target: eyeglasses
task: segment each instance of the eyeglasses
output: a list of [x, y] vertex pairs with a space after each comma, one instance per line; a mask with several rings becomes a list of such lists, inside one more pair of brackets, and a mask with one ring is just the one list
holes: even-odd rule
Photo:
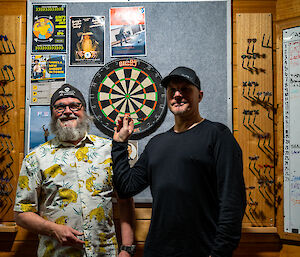
[[69, 104], [68, 105], [62, 104], [58, 104], [53, 106], [54, 110], [58, 113], [63, 113], [66, 109], [67, 105], [69, 108], [72, 112], [76, 112], [80, 110], [82, 107], [82, 103], [78, 103], [74, 102]]

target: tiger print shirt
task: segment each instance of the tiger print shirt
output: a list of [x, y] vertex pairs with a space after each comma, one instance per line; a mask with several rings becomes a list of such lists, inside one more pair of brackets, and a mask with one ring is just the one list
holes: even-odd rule
[[86, 135], [84, 139], [76, 145], [60, 141], [55, 138], [36, 148], [24, 158], [18, 181], [14, 211], [19, 212], [35, 212], [45, 219], [60, 224], [67, 225], [83, 233], [83, 235], [77, 237], [86, 242], [82, 249], [78, 249], [73, 247], [60, 245], [58, 241], [48, 236], [43, 235], [39, 235], [40, 240], [38, 250], [38, 256], [117, 256], [117, 242], [113, 220], [112, 200], [113, 188], [112, 184], [111, 149], [111, 141], [107, 139], [102, 138], [92, 135]]

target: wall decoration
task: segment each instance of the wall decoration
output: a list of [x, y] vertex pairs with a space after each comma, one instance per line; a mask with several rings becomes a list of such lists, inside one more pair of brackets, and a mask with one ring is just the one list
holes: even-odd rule
[[128, 157], [130, 166], [133, 167], [136, 162], [137, 162], [138, 158], [138, 141], [134, 140], [129, 140], [128, 143], [128, 148], [127, 146], [128, 153]]
[[104, 39], [105, 21], [105, 17], [101, 16], [86, 16], [84, 17], [70, 17], [70, 26], [71, 30], [70, 43], [70, 65], [81, 65], [98, 66], [104, 64]]
[[265, 13], [240, 13], [236, 15], [237, 33], [237, 89], [236, 93], [238, 104], [236, 120], [236, 138], [243, 152], [244, 176], [246, 189], [247, 203], [244, 218], [244, 225], [256, 227], [273, 227], [277, 205], [280, 201], [276, 196], [276, 192], [280, 186], [276, 181], [275, 176], [275, 170], [277, 159], [274, 143], [274, 114], [276, 111], [273, 98], [274, 92], [272, 70], [272, 47], [273, 43], [272, 28], [272, 18], [271, 14]]
[[119, 8], [110, 8], [110, 35], [111, 55], [112, 57], [123, 56], [146, 56], [146, 36], [145, 13], [145, 7], [121, 7]]
[[30, 118], [31, 122], [30, 127], [29, 147], [29, 151], [41, 144], [42, 144], [55, 137], [53, 136], [55, 135], [51, 135], [49, 126], [51, 119], [51, 114], [49, 106], [32, 106], [31, 109], [30, 114]]
[[53, 93], [65, 83], [63, 82], [54, 82], [48, 83], [50, 82], [47, 82], [43, 83], [35, 83], [31, 84], [30, 104], [33, 105], [48, 105], [50, 104], [50, 100]]
[[31, 83], [39, 82], [52, 81], [65, 81], [65, 55], [32, 55], [31, 58]]
[[161, 81], [161, 75], [152, 65], [142, 60], [135, 58], [121, 58], [113, 61], [107, 64], [97, 72], [91, 82], [89, 98], [91, 112], [95, 118], [95, 125], [102, 131], [111, 137], [114, 128], [116, 124], [116, 120], [128, 113], [134, 121], [135, 129], [131, 139], [137, 139], [147, 135], [157, 128], [166, 113], [166, 98], [165, 89], [160, 85]]
[[33, 5], [32, 42], [32, 52], [66, 52], [66, 5]]

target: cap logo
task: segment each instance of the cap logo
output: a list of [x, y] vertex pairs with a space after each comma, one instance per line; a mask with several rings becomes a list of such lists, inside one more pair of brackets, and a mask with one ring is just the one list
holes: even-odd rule
[[182, 77], [186, 77], [187, 79], [191, 80], [190, 76], [189, 76], [185, 74], [181, 74]]
[[59, 96], [71, 95], [75, 95], [75, 91], [73, 90], [71, 90], [71, 92], [69, 87], [67, 87], [63, 90], [65, 91], [61, 91], [57, 92], [59, 93]]

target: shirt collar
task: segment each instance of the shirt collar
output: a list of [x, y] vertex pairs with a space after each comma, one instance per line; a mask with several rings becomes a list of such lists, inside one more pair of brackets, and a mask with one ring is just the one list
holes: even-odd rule
[[77, 144], [75, 145], [71, 143], [62, 141], [59, 140], [58, 137], [56, 137], [52, 140], [51, 141], [51, 148], [69, 147], [79, 148], [80, 147], [86, 144], [89, 144], [94, 145], [94, 142], [91, 140], [90, 135], [89, 135], [86, 133], [82, 140]]

